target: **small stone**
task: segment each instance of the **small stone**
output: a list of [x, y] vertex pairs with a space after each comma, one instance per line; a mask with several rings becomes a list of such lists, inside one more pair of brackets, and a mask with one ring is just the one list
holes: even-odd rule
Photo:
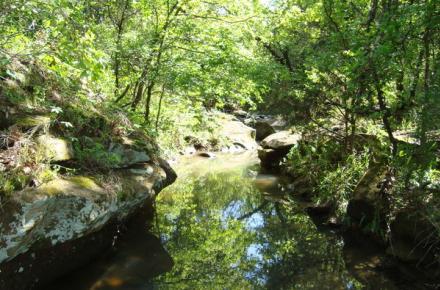
[[214, 158], [217, 156], [213, 153], [209, 152], [201, 152], [197, 154], [198, 156], [203, 157], [210, 158]]

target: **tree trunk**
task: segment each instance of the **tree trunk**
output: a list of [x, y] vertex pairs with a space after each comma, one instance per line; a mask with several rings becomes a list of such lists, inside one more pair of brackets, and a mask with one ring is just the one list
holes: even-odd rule
[[422, 147], [427, 143], [427, 136], [429, 117], [428, 111], [430, 100], [430, 42], [430, 32], [429, 28], [426, 28], [423, 38], [424, 48], [424, 56], [425, 60], [424, 73], [424, 97], [422, 109], [422, 114], [420, 138], [420, 143]]
[[393, 132], [391, 125], [390, 119], [391, 115], [390, 111], [387, 107], [384, 94], [383, 93], [378, 75], [377, 75], [376, 71], [374, 71], [373, 76], [374, 76], [375, 84], [376, 91], [379, 105], [379, 107], [382, 113], [382, 120], [390, 142], [392, 147], [391, 152], [394, 158], [397, 154], [397, 145], [398, 147], [397, 141], [394, 137]]
[[155, 85], [155, 84], [153, 81], [148, 85], [146, 94], [147, 94], [146, 98], [145, 107], [144, 121], [148, 124], [149, 123], [150, 109], [152, 97], [153, 89]]
[[135, 111], [139, 103], [142, 99], [142, 97], [144, 93], [144, 84], [142, 80], [140, 80], [138, 85], [137, 90], [135, 93], [135, 97], [131, 105], [131, 110], [134, 111]]
[[158, 128], [160, 117], [161, 112], [162, 104], [163, 99], [165, 90], [165, 85], [163, 85], [162, 88], [160, 96], [159, 101], [158, 109], [156, 118], [155, 127], [155, 128], [157, 132]]

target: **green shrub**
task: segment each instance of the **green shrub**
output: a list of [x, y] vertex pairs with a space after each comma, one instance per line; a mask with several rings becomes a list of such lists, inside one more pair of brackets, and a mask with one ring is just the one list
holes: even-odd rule
[[308, 186], [312, 188], [314, 201], [318, 204], [329, 203], [335, 206], [337, 215], [344, 215], [348, 201], [355, 187], [368, 168], [371, 159], [371, 155], [367, 149], [360, 151], [354, 151], [353, 153], [346, 155], [340, 143], [327, 137], [320, 136], [300, 143], [296, 146], [292, 148], [288, 155], [286, 163], [288, 167], [288, 172], [296, 178], [300, 178], [306, 181]]
[[296, 177], [305, 177], [311, 185], [317, 185], [322, 178], [324, 173], [329, 170], [334, 169], [341, 160], [342, 147], [339, 143], [322, 136], [309, 140], [300, 142], [300, 143], [292, 148], [287, 157], [286, 165], [289, 173]]
[[342, 162], [340, 162], [334, 170], [328, 170], [322, 173], [322, 178], [318, 185], [318, 195], [316, 199], [317, 203], [330, 202], [336, 205], [336, 213], [339, 217], [345, 214], [347, 205], [353, 191], [358, 183], [369, 167], [370, 160], [370, 156], [366, 151], [361, 153], [354, 153], [350, 155]]
[[96, 171], [107, 170], [114, 168], [121, 164], [121, 157], [117, 154], [108, 151], [102, 143], [94, 141], [93, 139], [86, 137], [79, 139], [73, 143], [74, 146], [75, 156], [82, 169], [87, 169], [92, 171]]

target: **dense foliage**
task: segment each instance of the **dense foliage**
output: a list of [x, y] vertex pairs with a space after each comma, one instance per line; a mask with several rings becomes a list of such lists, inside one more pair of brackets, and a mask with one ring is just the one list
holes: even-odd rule
[[[240, 1], [224, 0], [207, 1], [193, 0], [6, 0], [0, 2], [0, 97], [10, 104], [34, 111], [41, 110], [55, 114], [60, 130], [74, 131], [79, 135], [91, 130], [98, 138], [105, 138], [112, 130], [99, 130], [101, 120], [128, 125], [108, 127], [116, 130], [140, 129], [159, 138], [162, 145], [173, 146], [190, 130], [214, 129], [207, 121], [206, 111], [215, 108], [228, 110], [242, 108], [283, 114], [310, 138], [290, 153], [290, 162], [296, 170], [293, 174], [309, 173], [310, 184], [321, 194], [317, 199], [345, 202], [369, 165], [381, 164], [386, 167], [390, 207], [396, 209], [412, 206], [421, 212], [440, 233], [440, 169], [438, 165], [438, 131], [440, 124], [440, 3], [436, 0], [358, 0], [348, 1], [326, 0], [277, 0], [269, 1], [247, 0]], [[113, 162], [100, 146], [77, 139], [85, 164], [98, 155], [103, 156], [97, 165], [108, 166]], [[61, 112], [58, 107], [60, 103], [69, 104], [69, 110]], [[90, 124], [90, 115], [105, 115]], [[12, 183], [22, 183], [21, 176]], [[26, 67], [27, 77], [22, 72], [22, 67]], [[11, 178], [1, 174], [0, 180]], [[15, 187], [4, 180], [8, 188]]]

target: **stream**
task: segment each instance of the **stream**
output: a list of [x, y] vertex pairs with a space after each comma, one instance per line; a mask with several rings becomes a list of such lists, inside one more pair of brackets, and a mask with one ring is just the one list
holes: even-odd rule
[[149, 219], [148, 226], [133, 226], [122, 230], [127, 232], [118, 244], [115, 254], [104, 257], [77, 271], [62, 278], [46, 289], [86, 290], [109, 289], [330, 289], [417, 289], [401, 279], [393, 279], [393, 273], [386, 273], [382, 268], [384, 253], [373, 245], [340, 234], [334, 229], [317, 227], [303, 209], [300, 202], [290, 199], [283, 193], [282, 178], [276, 175], [259, 173], [257, 154], [251, 151], [238, 154], [218, 154], [216, 158], [183, 157], [175, 167], [179, 177], [175, 183], [160, 193], [155, 203], [155, 214]]

